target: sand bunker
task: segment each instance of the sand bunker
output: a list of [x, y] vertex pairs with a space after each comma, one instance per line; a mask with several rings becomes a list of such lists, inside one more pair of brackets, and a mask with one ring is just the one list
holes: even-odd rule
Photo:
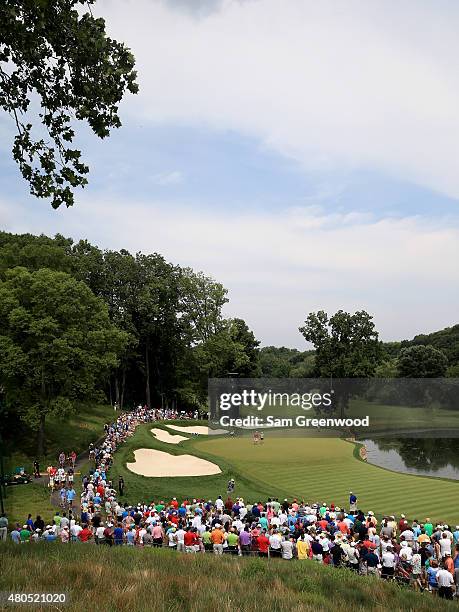
[[135, 463], [127, 463], [127, 467], [130, 471], [139, 475], [150, 477], [174, 477], [197, 476], [213, 475], [221, 473], [219, 466], [206, 460], [188, 454], [176, 456], [165, 452], [152, 449], [138, 449], [134, 451]]
[[223, 429], [210, 429], [206, 426], [183, 426], [169, 425], [168, 423], [167, 427], [171, 429], [185, 433], [191, 434], [208, 435], [219, 435], [224, 434], [229, 432]]
[[178, 444], [184, 440], [188, 439], [187, 437], [179, 435], [173, 435], [166, 431], [158, 428], [154, 428], [150, 430], [153, 434], [159, 441], [171, 444]]

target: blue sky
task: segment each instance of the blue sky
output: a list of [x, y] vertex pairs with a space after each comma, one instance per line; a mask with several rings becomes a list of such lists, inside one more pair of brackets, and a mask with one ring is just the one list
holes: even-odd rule
[[[459, 174], [456, 167], [459, 156], [459, 80], [449, 60], [459, 51], [453, 25], [459, 14], [455, 4], [444, 4], [450, 19], [438, 14], [436, 2], [405, 2], [394, 25], [388, 3], [350, 1], [344, 13], [339, 3], [262, 0], [200, 2], [192, 5], [182, 2], [101, 0], [96, 6], [112, 35], [129, 43], [137, 58], [141, 91], [123, 102], [121, 113], [124, 125], [107, 140], [99, 141], [83, 126], [77, 141], [91, 167], [90, 185], [79, 193], [74, 209], [53, 211], [47, 202], [32, 199], [7, 151], [0, 159], [0, 217], [2, 229], [87, 237], [102, 247], [161, 252], [171, 261], [200, 269], [222, 281], [229, 290], [228, 315], [244, 317], [263, 343], [304, 347], [298, 328], [310, 310], [368, 309], [384, 339], [404, 338], [456, 323], [459, 301], [458, 279], [459, 233]], [[1, 141], [7, 145], [13, 130], [4, 116], [0, 120]]]

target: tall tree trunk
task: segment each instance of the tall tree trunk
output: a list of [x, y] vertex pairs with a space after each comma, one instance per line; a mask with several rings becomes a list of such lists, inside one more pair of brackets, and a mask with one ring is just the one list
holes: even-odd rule
[[151, 407], [150, 384], [150, 374], [149, 351], [149, 342], [147, 338], [145, 349], [145, 360], [146, 382], [146, 404], [149, 409]]
[[118, 375], [117, 373], [115, 376], [115, 402], [118, 409], [119, 409], [120, 405], [120, 392]]
[[40, 399], [41, 407], [39, 419], [38, 440], [37, 439], [38, 451], [38, 456], [41, 457], [45, 454], [45, 413], [44, 408], [47, 404], [46, 403], [46, 391], [45, 376], [44, 367], [42, 364], [41, 381], [41, 395]]
[[123, 409], [124, 401], [125, 385], [126, 377], [126, 367], [124, 364], [122, 371], [121, 391], [120, 400], [120, 410], [122, 410]]
[[37, 451], [39, 457], [44, 456], [45, 452], [45, 416], [43, 412], [40, 415], [39, 426], [38, 430]]

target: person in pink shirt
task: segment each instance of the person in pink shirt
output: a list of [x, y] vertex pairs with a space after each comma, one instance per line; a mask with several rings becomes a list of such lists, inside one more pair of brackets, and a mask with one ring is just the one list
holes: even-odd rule
[[163, 529], [161, 525], [161, 524], [158, 523], [153, 526], [152, 531], [153, 542], [153, 546], [157, 547], [161, 547], [163, 543], [164, 533]]

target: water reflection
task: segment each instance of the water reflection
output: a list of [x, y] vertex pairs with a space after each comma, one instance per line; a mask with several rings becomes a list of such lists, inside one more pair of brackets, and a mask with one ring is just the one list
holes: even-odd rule
[[447, 439], [443, 438], [437, 439], [388, 439], [366, 440], [364, 442], [367, 449], [367, 459], [369, 463], [396, 471], [404, 473], [441, 477], [459, 480], [459, 438]]

